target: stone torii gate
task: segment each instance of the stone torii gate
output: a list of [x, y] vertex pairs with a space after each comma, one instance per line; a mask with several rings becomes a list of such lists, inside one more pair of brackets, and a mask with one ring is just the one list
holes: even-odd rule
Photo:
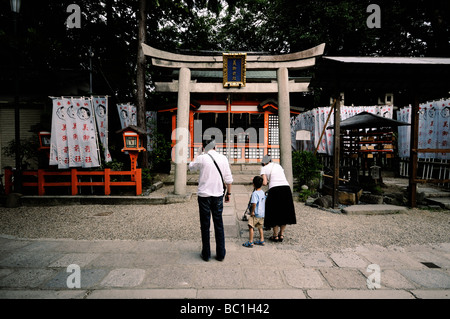
[[293, 80], [289, 80], [289, 70], [298, 70], [305, 69], [315, 66], [316, 58], [324, 54], [325, 43], [304, 51], [281, 55], [248, 55], [246, 59], [246, 70], [276, 70], [277, 78], [276, 82], [268, 83], [248, 83], [244, 86], [238, 87], [224, 87], [223, 83], [199, 83], [191, 80], [191, 70], [223, 70], [223, 56], [202, 56], [178, 54], [156, 49], [141, 42], [144, 55], [151, 57], [153, 66], [165, 68], [179, 69], [179, 76], [178, 81], [166, 82], [155, 82], [157, 92], [178, 92], [176, 125], [175, 164], [175, 171], [174, 194], [179, 195], [186, 195], [188, 138], [181, 133], [189, 130], [189, 115], [190, 93], [278, 93], [280, 149], [280, 162], [285, 171], [286, 177], [292, 189], [293, 185], [293, 179], [291, 147], [290, 108], [290, 92], [308, 92], [309, 82], [302, 82], [298, 83]]

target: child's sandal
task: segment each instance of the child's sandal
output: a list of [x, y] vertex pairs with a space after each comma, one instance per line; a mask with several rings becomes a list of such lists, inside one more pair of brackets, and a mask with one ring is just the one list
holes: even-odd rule
[[253, 248], [253, 242], [251, 242], [247, 241], [247, 242], [242, 244], [242, 246], [249, 248]]
[[259, 241], [255, 241], [254, 244], [264, 246], [265, 245], [265, 241], [263, 241], [257, 240]]

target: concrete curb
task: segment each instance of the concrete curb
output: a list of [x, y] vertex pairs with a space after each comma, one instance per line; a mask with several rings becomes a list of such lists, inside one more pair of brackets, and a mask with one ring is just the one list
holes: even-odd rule
[[402, 206], [391, 205], [381, 204], [371, 204], [367, 205], [353, 205], [342, 209], [342, 212], [349, 215], [354, 215], [358, 214], [363, 215], [386, 214], [394, 214], [401, 213], [407, 210], [409, 208]]
[[169, 194], [165, 196], [155, 196], [151, 197], [147, 196], [115, 196], [93, 195], [58, 196], [21, 196], [21, 204], [24, 206], [48, 206], [71, 205], [156, 205], [178, 203], [190, 200], [193, 194], [189, 193], [185, 195], [181, 195]]

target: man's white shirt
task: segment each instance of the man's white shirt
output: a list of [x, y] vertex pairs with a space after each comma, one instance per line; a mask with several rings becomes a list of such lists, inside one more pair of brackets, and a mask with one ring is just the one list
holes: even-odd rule
[[223, 185], [222, 180], [216, 166], [211, 158], [208, 154], [212, 156], [216, 162], [222, 173], [223, 178], [226, 184], [232, 184], [233, 180], [228, 160], [224, 155], [220, 154], [214, 150], [211, 150], [206, 154], [199, 155], [193, 162], [189, 163], [189, 170], [194, 171], [199, 170], [198, 190], [197, 195], [201, 197], [209, 197], [211, 196], [218, 197], [223, 195]]

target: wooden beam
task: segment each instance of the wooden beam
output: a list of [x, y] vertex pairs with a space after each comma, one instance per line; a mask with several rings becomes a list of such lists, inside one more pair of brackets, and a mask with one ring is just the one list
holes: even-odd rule
[[334, 161], [333, 192], [333, 208], [337, 208], [339, 199], [338, 193], [339, 181], [339, 175], [340, 153], [340, 105], [339, 98], [335, 98], [334, 109]]
[[410, 168], [409, 177], [409, 204], [411, 208], [416, 207], [416, 202], [417, 184], [416, 180], [417, 178], [418, 156], [417, 151], [413, 151], [418, 149], [418, 138], [419, 118], [418, 114], [419, 110], [419, 102], [417, 94], [414, 94], [414, 102], [412, 107], [411, 118], [411, 124], [410, 128], [411, 132], [410, 136], [410, 161], [409, 170]]
[[320, 137], [314, 152], [314, 154], [315, 156], [317, 152], [321, 142], [323, 136], [327, 126], [332, 113], [333, 113], [333, 110], [338, 99], [334, 99], [334, 101], [331, 107], [330, 108], [329, 114], [327, 118], [326, 122], [324, 126]]
[[[321, 175], [324, 177], [334, 179], [334, 176], [323, 174]], [[342, 179], [344, 178], [339, 178], [339, 181], [350, 182], [350, 180]]]

